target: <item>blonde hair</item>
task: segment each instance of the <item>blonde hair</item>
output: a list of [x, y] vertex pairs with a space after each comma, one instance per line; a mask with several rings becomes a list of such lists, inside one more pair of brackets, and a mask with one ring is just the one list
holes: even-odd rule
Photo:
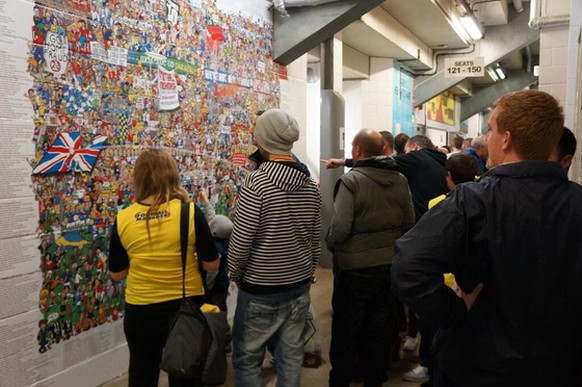
[[564, 120], [563, 112], [556, 99], [547, 93], [535, 90], [526, 90], [505, 95], [499, 98], [494, 105], [498, 108], [497, 123], [498, 131], [502, 134], [509, 130], [512, 136], [516, 153], [524, 160], [547, 160], [552, 150], [557, 144], [561, 136]]
[[133, 180], [135, 193], [135, 201], [141, 203], [146, 199], [151, 197], [153, 201], [146, 213], [146, 225], [148, 237], [151, 241], [149, 223], [150, 214], [158, 210], [161, 205], [168, 202], [173, 199], [179, 199], [184, 202], [189, 201], [189, 196], [187, 192], [181, 185], [176, 162], [168, 153], [160, 149], [147, 149], [142, 152], [137, 159], [134, 168]]

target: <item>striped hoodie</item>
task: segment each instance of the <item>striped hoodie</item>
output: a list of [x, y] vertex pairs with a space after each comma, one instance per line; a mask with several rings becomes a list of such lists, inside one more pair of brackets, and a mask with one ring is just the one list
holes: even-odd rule
[[228, 264], [231, 279], [241, 284], [241, 289], [251, 293], [272, 293], [284, 291], [302, 285], [311, 281], [321, 253], [320, 239], [321, 219], [321, 197], [316, 184], [304, 164], [297, 162], [284, 162], [266, 161], [255, 171], [248, 175], [242, 186], [238, 203], [234, 228], [229, 245]]

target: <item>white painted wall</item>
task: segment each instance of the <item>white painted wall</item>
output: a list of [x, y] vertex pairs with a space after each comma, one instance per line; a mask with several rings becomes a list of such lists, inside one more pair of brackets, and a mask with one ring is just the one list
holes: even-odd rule
[[480, 125], [481, 121], [481, 117], [480, 114], [475, 114], [477, 115], [474, 115], [468, 119], [468, 137], [476, 138], [479, 134]]
[[430, 128], [426, 128], [426, 136], [432, 141], [435, 146], [440, 147], [447, 145], [448, 131], [444, 130]]
[[567, 67], [568, 55], [568, 36], [569, 32], [567, 27], [557, 27], [549, 29], [542, 29], [540, 36], [540, 62], [539, 85], [539, 90], [545, 91], [552, 95], [564, 105], [566, 101]]
[[[566, 104], [567, 80], [570, 44], [569, 40], [570, 28], [567, 26], [557, 26], [553, 27], [542, 27], [540, 30], [540, 57], [539, 90], [546, 91], [558, 99], [563, 106]], [[571, 10], [570, 4], [570, 0], [543, 0], [541, 6], [541, 17], [547, 17], [569, 15]]]
[[[566, 114], [566, 126], [572, 129], [580, 145], [582, 136], [582, 115], [580, 109], [582, 105], [582, 45], [578, 41], [582, 28], [582, 1], [578, 0], [572, 0], [571, 5], [571, 10], [569, 38], [567, 86], [565, 110]], [[570, 173], [571, 179], [582, 184], [582, 156], [581, 147], [579, 144]]]
[[362, 113], [360, 129], [364, 128], [369, 129], [392, 131], [393, 113], [393, 92], [394, 86], [393, 59], [389, 58], [370, 58], [370, 79], [361, 81], [362, 89], [361, 99]]
[[332, 89], [342, 95], [343, 81], [343, 45], [342, 36], [341, 32], [334, 35], [333, 44], [333, 82]]
[[281, 91], [280, 108], [296, 118], [300, 128], [300, 138], [294, 145], [293, 150], [294, 154], [313, 171], [316, 165], [308, 156], [307, 146], [308, 142], [307, 133], [307, 124], [308, 120], [306, 103], [307, 95], [307, 55], [304, 55], [299, 58], [287, 66], [288, 80], [280, 80]]
[[392, 131], [393, 111], [393, 89], [394, 85], [393, 68], [393, 60], [390, 58], [370, 58], [370, 72], [369, 79], [364, 80], [344, 81], [342, 94], [345, 100], [345, 140], [346, 148], [344, 151], [346, 157], [351, 157], [351, 143], [354, 136], [358, 131], [364, 128], [368, 129]]
[[574, 128], [574, 122], [576, 99], [576, 90], [578, 79], [582, 76], [579, 60], [579, 47], [578, 40], [582, 26], [582, 1], [578, 0], [572, 0], [571, 5], [570, 27], [568, 33], [567, 69], [566, 88], [566, 100], [564, 105], [566, 113], [566, 127]]
[[361, 79], [368, 78], [369, 64], [370, 58], [366, 55], [348, 46], [343, 47], [342, 59], [343, 59], [344, 68], [341, 75], [345, 78], [354, 78]]
[[579, 2], [579, 0], [542, 0], [542, 4], [541, 6], [542, 12], [542, 16], [557, 16], [566, 15], [570, 14], [571, 8], [572, 3]]
[[356, 132], [362, 129], [362, 81], [345, 81], [343, 84], [343, 95], [345, 102], [345, 146], [344, 153], [345, 157], [351, 157], [351, 142]]
[[320, 156], [320, 115], [321, 97], [320, 82], [306, 83], [306, 97], [305, 101], [306, 111], [306, 129], [305, 138], [306, 142], [305, 147], [306, 152], [305, 161], [308, 165], [313, 177], [318, 181], [319, 181], [321, 163], [319, 162]]
[[[580, 60], [578, 39], [582, 25], [582, 0], [546, 0], [542, 2], [542, 16], [555, 16], [570, 15], [570, 22], [569, 26], [563, 26], [542, 28], [540, 32], [540, 64], [539, 89], [548, 92], [558, 99], [564, 109], [565, 119], [565, 125], [573, 130], [579, 142], [582, 137], [581, 123], [576, 121], [578, 116], [577, 109], [580, 102], [577, 96], [577, 88], [580, 84], [582, 76], [582, 64]], [[582, 162], [579, 149], [575, 158], [571, 172], [572, 179], [578, 182], [582, 182]]]

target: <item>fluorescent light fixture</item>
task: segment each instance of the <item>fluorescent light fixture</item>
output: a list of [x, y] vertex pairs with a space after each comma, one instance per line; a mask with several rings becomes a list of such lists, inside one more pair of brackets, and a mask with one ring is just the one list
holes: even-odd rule
[[540, 73], [539, 69], [540, 71], [539, 65], [534, 65], [533, 68], [533, 75], [537, 77], [539, 77], [539, 71]]
[[469, 44], [471, 39], [467, 31], [461, 23], [459, 18], [452, 18], [451, 21], [453, 28], [459, 37], [467, 44]]
[[498, 77], [502, 80], [504, 80], [506, 77], [506, 73], [504, 69], [500, 66], [498, 65], [495, 69], [495, 71]]
[[494, 68], [489, 67], [488, 66], [486, 70], [491, 79], [495, 82], [499, 81], [499, 78], [495, 70], [492, 69]]
[[457, 6], [461, 8], [461, 15], [465, 15], [469, 13], [469, 10], [465, 3], [462, 1], [458, 1], [460, 2], [456, 2]]
[[480, 25], [474, 16], [467, 15], [460, 18], [461, 23], [468, 33], [473, 40], [478, 40], [483, 37], [483, 33], [482, 29]]

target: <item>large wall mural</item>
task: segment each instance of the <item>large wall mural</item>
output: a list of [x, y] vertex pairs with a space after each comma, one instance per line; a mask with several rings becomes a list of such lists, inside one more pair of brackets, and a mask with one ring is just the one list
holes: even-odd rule
[[272, 24], [268, 21], [252, 19], [241, 14], [222, 13], [213, 0], [37, 0], [34, 4], [27, 69], [31, 82], [26, 96], [33, 110], [35, 158], [30, 160], [34, 193], [38, 204], [42, 288], [39, 294], [39, 309], [42, 313], [36, 336], [39, 352], [44, 353], [60, 342], [124, 316], [123, 284], [111, 281], [107, 268], [107, 251], [109, 230], [117, 212], [132, 201], [131, 171], [140, 150], [149, 147], [167, 148], [178, 161], [183, 183], [196, 199], [202, 188], [214, 203], [218, 213], [229, 214], [234, 205], [240, 184], [249, 167], [246, 156], [254, 150], [249, 130], [258, 111], [279, 105], [279, 67], [271, 61]]

